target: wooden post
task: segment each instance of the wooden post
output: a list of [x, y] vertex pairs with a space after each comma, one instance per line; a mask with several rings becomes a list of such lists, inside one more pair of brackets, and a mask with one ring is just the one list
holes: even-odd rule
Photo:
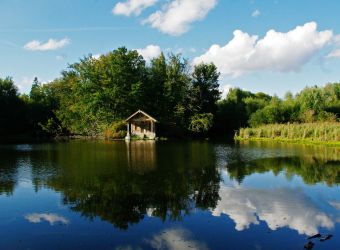
[[127, 124], [127, 134], [125, 138], [125, 140], [129, 141], [131, 138], [131, 134], [130, 136], [131, 128], [130, 130], [131, 124], [129, 121]]

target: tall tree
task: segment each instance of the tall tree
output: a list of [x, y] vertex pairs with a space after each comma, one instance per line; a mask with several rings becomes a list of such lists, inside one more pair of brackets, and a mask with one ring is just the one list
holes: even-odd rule
[[8, 77], [4, 79], [0, 79], [0, 134], [5, 134], [17, 132], [21, 132], [25, 128], [24, 119], [25, 121], [24, 107], [23, 103], [19, 97], [18, 88], [14, 85], [13, 78]]
[[221, 94], [219, 90], [219, 78], [220, 74], [218, 73], [217, 68], [214, 64], [200, 64], [195, 66], [194, 71], [192, 74], [192, 86], [190, 92], [190, 107], [191, 111], [195, 114], [204, 113], [210, 113], [215, 114], [217, 110], [217, 102], [220, 98]]
[[167, 65], [166, 58], [162, 52], [159, 57], [152, 59], [148, 71], [148, 82], [146, 86], [146, 93], [145, 103], [143, 106], [148, 113], [152, 114], [160, 119], [164, 116], [163, 112], [166, 106], [164, 93], [165, 91], [165, 84], [167, 80]]
[[186, 104], [185, 102], [188, 91], [190, 80], [188, 73], [189, 69], [187, 60], [183, 59], [178, 55], [170, 54], [167, 66], [167, 78], [165, 84], [165, 90], [164, 94], [165, 100], [165, 108], [164, 112], [166, 115], [168, 120], [177, 122], [177, 124], [183, 126], [186, 122], [185, 112], [186, 110]]

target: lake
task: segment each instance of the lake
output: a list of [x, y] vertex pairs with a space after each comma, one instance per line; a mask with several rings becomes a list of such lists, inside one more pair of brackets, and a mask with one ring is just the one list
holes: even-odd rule
[[313, 249], [340, 249], [340, 148], [283, 144], [257, 143], [230, 144], [205, 141], [189, 142], [156, 142], [152, 141], [120, 142], [71, 141], [63, 143], [0, 145], [0, 249], [183, 249], [304, 249], [308, 237], [320, 233], [323, 237], [329, 235], [334, 236], [323, 241], [318, 238], [310, 240], [315, 244]]

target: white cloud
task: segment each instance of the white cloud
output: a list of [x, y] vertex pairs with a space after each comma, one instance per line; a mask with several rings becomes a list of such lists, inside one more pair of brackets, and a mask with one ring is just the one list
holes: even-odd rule
[[138, 53], [143, 56], [144, 59], [148, 62], [152, 59], [159, 56], [161, 53], [162, 52], [160, 47], [156, 45], [152, 45], [153, 44], [146, 46], [147, 47], [141, 49], [137, 49]]
[[221, 199], [216, 207], [213, 211], [213, 216], [220, 216], [222, 213], [228, 215], [236, 224], [235, 229], [241, 231], [247, 228], [252, 224], [257, 225], [262, 221], [266, 222], [268, 226], [271, 230], [275, 230], [279, 228], [288, 227], [295, 230], [300, 234], [312, 235], [318, 233], [318, 228], [323, 227], [329, 229], [334, 228], [334, 223], [328, 215], [318, 209], [306, 196], [300, 189], [283, 189], [283, 188], [272, 190], [253, 189], [238, 187], [237, 188], [222, 186], [219, 193]]
[[176, 36], [180, 35], [187, 32], [190, 28], [192, 23], [196, 21], [201, 20], [216, 6], [218, 0], [174, 0], [164, 6], [162, 10], [159, 10], [150, 15], [147, 19], [142, 22], [144, 24], [148, 24], [164, 33]]
[[335, 208], [335, 209], [340, 210], [340, 201], [330, 201], [329, 204]]
[[326, 57], [329, 58], [340, 58], [340, 49], [335, 49], [331, 51]]
[[30, 77], [26, 76], [23, 76], [21, 79], [20, 83], [24, 85], [24, 86], [28, 85], [30, 86], [32, 85], [35, 78], [35, 76]]
[[118, 2], [112, 10], [113, 14], [118, 15], [122, 15], [129, 16], [132, 14], [136, 15], [136, 16], [140, 15], [143, 10], [154, 5], [157, 1], [158, 0], [128, 0], [125, 2]]
[[35, 77], [36, 76], [23, 76], [23, 77], [16, 79], [17, 85], [20, 93], [29, 93], [32, 84]]
[[215, 63], [222, 75], [231, 75], [235, 77], [248, 72], [263, 70], [278, 71], [283, 72], [300, 70], [302, 66], [308, 62], [323, 48], [327, 45], [332, 42], [333, 34], [332, 30], [317, 31], [317, 24], [313, 21], [302, 26], [298, 26], [294, 29], [285, 33], [278, 32], [274, 30], [269, 30], [266, 34], [264, 38], [260, 39], [255, 35], [252, 36], [239, 30], [235, 30], [233, 39], [223, 46], [215, 44], [211, 46], [209, 50], [204, 54], [194, 59], [194, 65], [203, 62], [209, 63], [211, 62]]
[[95, 54], [91, 56], [93, 57], [91, 58], [98, 60], [100, 57], [101, 56], [103, 55], [101, 54]]
[[25, 216], [25, 219], [32, 223], [41, 223], [42, 221], [46, 221], [50, 223], [50, 225], [54, 225], [55, 223], [59, 223], [67, 225], [68, 223], [69, 225], [69, 220], [62, 216], [60, 216], [56, 214], [37, 213], [36, 213], [32, 214], [30, 214]]
[[340, 45], [340, 35], [336, 35], [333, 40], [334, 40], [334, 43], [338, 45]]
[[152, 248], [157, 249], [166, 249], [173, 250], [182, 249], [184, 250], [189, 249], [193, 249], [204, 250], [208, 249], [206, 245], [205, 244], [192, 239], [192, 236], [190, 231], [182, 229], [169, 229], [159, 234], [154, 236], [152, 240], [148, 241], [150, 242]]
[[50, 39], [45, 43], [41, 43], [41, 42], [37, 40], [33, 40], [33, 41], [27, 43], [24, 47], [26, 50], [37, 51], [45, 51], [56, 50], [64, 47], [70, 44], [70, 39], [66, 38], [60, 40]]
[[257, 17], [261, 15], [261, 12], [257, 9], [253, 12], [252, 13], [252, 17]]
[[220, 86], [220, 90], [222, 93], [222, 99], [226, 98], [226, 97], [231, 89], [233, 88], [233, 86], [229, 84], [225, 84], [225, 85]]

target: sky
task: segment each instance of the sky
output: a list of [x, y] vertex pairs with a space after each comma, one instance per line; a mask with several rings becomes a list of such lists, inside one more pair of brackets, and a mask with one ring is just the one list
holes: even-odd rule
[[332, 0], [146, 0], [0, 0], [0, 77], [12, 76], [21, 93], [28, 93], [35, 76], [42, 82], [48, 82], [58, 77], [69, 65], [90, 54], [95, 57], [122, 46], [139, 51], [147, 61], [156, 56], [162, 51], [166, 53], [180, 53], [189, 60], [191, 66], [201, 63], [215, 63], [221, 73], [220, 85], [225, 94], [231, 87], [237, 87], [254, 92], [262, 92], [283, 97], [287, 90], [296, 93], [305, 87], [315, 85], [322, 86], [329, 82], [340, 82], [340, 18], [338, 14], [340, 7], [340, 1]]

